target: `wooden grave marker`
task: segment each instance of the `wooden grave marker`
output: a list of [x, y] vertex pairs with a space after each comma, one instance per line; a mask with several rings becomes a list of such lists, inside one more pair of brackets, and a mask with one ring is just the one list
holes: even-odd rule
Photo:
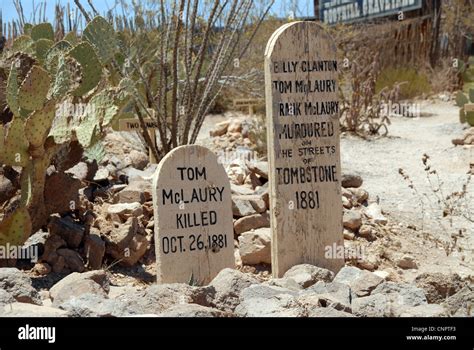
[[342, 219], [339, 114], [336, 49], [333, 39], [315, 22], [294, 22], [282, 26], [273, 34], [268, 43], [265, 54], [265, 73], [268, 151], [270, 175], [270, 204], [272, 235], [272, 270], [274, 277], [280, 277], [292, 266], [303, 263], [307, 263], [337, 271], [344, 265], [344, 257], [339, 253], [344, 251]]
[[251, 118], [253, 116], [254, 112], [254, 106], [259, 104], [263, 102], [263, 100], [261, 99], [257, 99], [247, 98], [245, 99], [237, 99], [233, 101], [233, 106], [236, 108], [248, 107], [248, 112]]
[[[123, 131], [130, 132], [134, 131], [141, 132], [142, 130], [140, 124], [140, 120], [136, 118], [126, 118], [118, 120], [119, 131]], [[158, 123], [156, 119], [146, 118], [148, 119], [144, 119], [145, 126], [148, 133], [155, 147], [156, 147], [156, 129], [158, 129]], [[154, 154], [150, 149], [149, 154], [149, 159], [150, 163], [155, 164], [157, 163], [157, 159], [155, 158]], [[150, 110], [154, 114], [154, 110]]]
[[192, 281], [199, 284], [209, 283], [223, 268], [235, 268], [233, 224], [230, 184], [223, 166], [218, 161], [217, 156], [205, 147], [194, 145], [176, 147], [165, 156], [159, 164], [153, 179], [153, 193], [155, 228], [155, 245], [157, 264], [157, 283], [188, 283]]

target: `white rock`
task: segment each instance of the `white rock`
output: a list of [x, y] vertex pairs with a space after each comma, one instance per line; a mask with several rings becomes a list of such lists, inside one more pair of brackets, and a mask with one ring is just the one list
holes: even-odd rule
[[241, 258], [243, 263], [249, 265], [255, 265], [261, 263], [271, 264], [271, 233], [270, 228], [262, 228], [242, 233], [239, 237], [239, 250]]
[[382, 210], [378, 204], [374, 202], [374, 203], [369, 204], [365, 209], [365, 213], [367, 217], [371, 219], [376, 223], [381, 225], [385, 225], [388, 221], [386, 217], [382, 214]]

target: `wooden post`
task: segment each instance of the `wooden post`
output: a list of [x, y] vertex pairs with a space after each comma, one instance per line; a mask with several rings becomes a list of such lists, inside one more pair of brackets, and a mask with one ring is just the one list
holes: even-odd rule
[[338, 65], [334, 40], [315, 22], [294, 22], [282, 26], [270, 37], [265, 54], [265, 77], [270, 192], [270, 210], [272, 233], [272, 270], [274, 277], [280, 277], [292, 266], [303, 263], [307, 263], [337, 271], [344, 265], [344, 246], [342, 220], [339, 113], [337, 78]]
[[[132, 118], [128, 119], [119, 119], [119, 131], [137, 131], [137, 132], [141, 131], [140, 121], [137, 119]], [[158, 127], [157, 121], [154, 119], [144, 119], [145, 124], [149, 135], [152, 141], [154, 147], [156, 148], [157, 143], [156, 142], [156, 131], [155, 131]], [[149, 153], [149, 162], [152, 164], [156, 164], [158, 161], [155, 156], [152, 150], [150, 148]]]
[[[148, 133], [152, 141], [153, 146], [156, 150], [157, 143], [156, 142], [156, 133], [155, 129], [148, 129]], [[157, 164], [158, 162], [153, 151], [153, 150], [150, 149], [149, 152], [149, 160], [150, 164]]]

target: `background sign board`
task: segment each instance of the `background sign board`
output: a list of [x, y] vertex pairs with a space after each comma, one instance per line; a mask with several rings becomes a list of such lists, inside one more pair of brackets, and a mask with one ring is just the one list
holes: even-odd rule
[[348, 23], [375, 18], [380, 17], [388, 16], [396, 14], [400, 11], [410, 11], [422, 8], [422, 0], [320, 0], [320, 20], [327, 24]]

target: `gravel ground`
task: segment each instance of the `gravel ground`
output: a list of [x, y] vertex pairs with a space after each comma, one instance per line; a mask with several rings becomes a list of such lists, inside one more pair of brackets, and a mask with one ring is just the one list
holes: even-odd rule
[[[432, 168], [437, 170], [442, 186], [442, 191], [445, 196], [454, 191], [459, 191], [466, 181], [470, 163], [474, 162], [474, 146], [461, 147], [452, 145], [451, 140], [463, 134], [463, 126], [459, 123], [458, 110], [452, 103], [422, 101], [421, 106], [422, 115], [428, 115], [417, 118], [407, 118], [395, 117], [391, 119], [392, 123], [389, 127], [389, 137], [368, 141], [352, 136], [344, 136], [341, 141], [342, 171], [358, 172], [364, 178], [364, 186], [372, 196], [378, 196], [381, 207], [399, 221], [424, 228], [439, 235], [444, 235], [449, 228], [449, 222], [441, 219], [442, 213], [436, 199], [436, 195], [430, 188], [421, 159], [424, 153], [429, 154], [432, 164]], [[474, 224], [454, 217], [454, 227], [464, 228], [472, 241], [474, 234]], [[399, 168], [403, 168], [410, 177], [419, 193], [417, 196], [399, 174]], [[474, 216], [474, 180], [469, 187], [469, 195], [467, 199], [470, 204], [471, 216]], [[423, 216], [420, 203], [419, 197], [424, 197], [425, 207]], [[437, 180], [434, 176], [433, 187], [437, 188]]]

